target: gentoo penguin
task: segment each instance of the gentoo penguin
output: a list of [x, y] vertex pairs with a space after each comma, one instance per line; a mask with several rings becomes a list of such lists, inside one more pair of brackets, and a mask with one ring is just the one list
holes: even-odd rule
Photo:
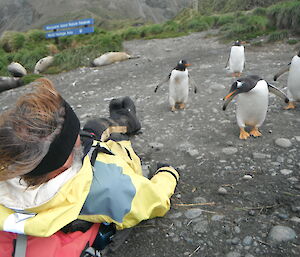
[[45, 57], [41, 59], [37, 62], [35, 66], [34, 71], [35, 74], [39, 74], [43, 72], [47, 69], [52, 65], [54, 61], [54, 57], [52, 56], [49, 56]]
[[286, 107], [283, 108], [286, 109], [292, 109], [296, 108], [296, 101], [300, 101], [300, 50], [297, 55], [294, 56], [288, 66], [283, 69], [277, 73], [274, 77], [274, 81], [276, 81], [279, 77], [280, 76], [287, 71], [289, 71], [287, 82], [287, 96], [289, 97], [290, 101]]
[[[281, 91], [275, 87], [270, 84], [265, 80], [256, 75], [251, 75], [246, 77], [238, 79], [237, 81], [233, 83], [229, 92], [224, 98], [225, 102], [223, 106], [223, 110], [225, 110], [230, 101], [237, 95], [236, 112], [236, 116], [238, 125], [240, 129], [240, 139], [247, 139], [251, 135], [255, 137], [262, 136], [258, 129], [263, 123], [265, 119], [267, 111], [268, 105], [268, 93], [271, 92], [283, 99], [284, 99], [286, 103], [290, 101], [285, 94]], [[246, 126], [252, 127], [249, 133], [244, 130]]]
[[240, 77], [243, 70], [245, 66], [245, 55], [244, 46], [243, 46], [241, 41], [237, 40], [237, 42], [236, 40], [231, 48], [230, 52], [225, 68], [229, 65], [229, 68], [232, 73], [232, 76], [235, 77]]
[[117, 62], [123, 61], [125, 60], [139, 58], [139, 56], [134, 57], [124, 52], [108, 52], [98, 57], [92, 61], [91, 66], [102, 66], [111, 64]]
[[[160, 86], [168, 81], [169, 81], [169, 102], [171, 110], [171, 111], [175, 111], [177, 107], [180, 109], [184, 109], [186, 105], [188, 99], [189, 87], [189, 74], [187, 68], [187, 67], [191, 65], [192, 64], [188, 64], [186, 60], [180, 60], [177, 65], [170, 73], [166, 81], [164, 81], [156, 86], [154, 92], [157, 92], [157, 90]], [[196, 94], [197, 90], [197, 89], [196, 85], [194, 85], [194, 91]]]
[[16, 62], [11, 62], [13, 63], [10, 63], [7, 67], [8, 72], [14, 77], [22, 77], [26, 75], [27, 75], [27, 71], [26, 70], [21, 64]]

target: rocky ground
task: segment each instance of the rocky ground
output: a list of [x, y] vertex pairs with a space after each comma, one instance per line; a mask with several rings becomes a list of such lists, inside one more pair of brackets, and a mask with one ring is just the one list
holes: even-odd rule
[[[222, 99], [227, 93], [234, 80], [224, 68], [231, 44], [222, 44], [211, 33], [203, 32], [179, 38], [130, 41], [125, 43], [125, 49], [133, 55], [141, 55], [139, 59], [131, 60], [99, 68], [84, 67], [70, 72], [48, 77], [53, 80], [64, 97], [71, 103], [82, 122], [95, 115], [107, 116], [109, 99], [127, 95], [135, 99], [138, 115], [142, 124], [142, 133], [132, 139], [133, 145], [142, 160], [145, 172], [159, 161], [170, 163], [180, 171], [181, 177], [180, 182], [172, 199], [172, 207], [169, 213], [164, 217], [143, 222], [134, 228], [125, 242], [111, 257], [164, 256], [239, 257], [280, 256], [293, 257], [300, 256], [300, 108], [289, 111], [282, 110], [284, 105], [282, 100], [270, 94], [270, 103], [266, 119], [261, 129], [263, 136], [242, 141], [238, 138], [239, 132], [235, 117], [235, 104], [231, 102], [226, 111], [222, 111]], [[257, 74], [271, 82], [274, 74], [291, 60], [298, 50], [295, 46], [280, 43], [255, 46], [249, 43], [246, 47], [246, 66], [244, 75]], [[166, 85], [160, 88], [157, 93], [153, 92], [156, 84], [164, 80], [180, 59], [185, 59], [193, 65], [189, 68], [191, 77], [198, 86], [198, 94], [190, 91], [189, 104], [185, 110], [172, 113], [169, 109], [167, 98], [168, 92]], [[1, 109], [6, 109], [19, 94], [27, 91], [25, 87], [4, 92], [0, 95]], [[285, 90], [287, 75], [283, 75], [274, 85]]]

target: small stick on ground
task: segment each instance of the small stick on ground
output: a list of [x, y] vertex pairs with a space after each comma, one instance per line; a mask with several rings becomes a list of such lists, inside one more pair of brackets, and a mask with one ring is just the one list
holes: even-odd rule
[[189, 257], [191, 257], [193, 255], [200, 249], [201, 245], [200, 245], [193, 251], [194, 252], [190, 254]]
[[215, 202], [208, 202], [206, 203], [202, 203], [186, 204], [185, 203], [179, 204], [174, 204], [172, 205], [184, 207], [197, 206], [211, 206], [215, 205]]
[[251, 210], [258, 210], [265, 209], [269, 209], [280, 206], [279, 204], [275, 204], [277, 205], [267, 206], [251, 207], [236, 208], [236, 210], [246, 210], [244, 211]]

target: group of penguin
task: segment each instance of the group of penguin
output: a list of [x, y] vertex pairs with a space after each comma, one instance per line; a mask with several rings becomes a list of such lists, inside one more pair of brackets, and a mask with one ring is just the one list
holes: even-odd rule
[[[296, 101], [300, 101], [300, 52], [292, 58], [291, 62], [274, 76], [274, 82], [285, 72], [289, 71], [287, 82], [287, 95], [280, 90], [257, 75], [251, 75], [239, 78], [233, 83], [228, 93], [224, 98], [223, 110], [225, 111], [228, 104], [236, 97], [236, 115], [237, 123], [240, 129], [239, 139], [247, 139], [251, 136], [258, 137], [262, 135], [259, 129], [265, 120], [268, 107], [269, 98], [268, 97], [269, 92], [273, 93], [284, 100], [288, 105], [283, 109], [291, 109], [296, 108]], [[180, 60], [177, 65], [170, 73], [167, 80], [157, 85], [154, 91], [155, 93], [164, 82], [169, 82], [169, 102], [171, 111], [178, 109], [184, 109], [187, 103], [189, 90], [190, 78], [187, 67], [191, 65], [185, 60]], [[240, 77], [245, 66], [245, 50], [242, 42], [236, 40], [230, 49], [230, 53], [225, 67], [228, 65], [233, 77]], [[250, 127], [249, 133], [244, 129]], [[197, 89], [195, 85], [195, 94]]]

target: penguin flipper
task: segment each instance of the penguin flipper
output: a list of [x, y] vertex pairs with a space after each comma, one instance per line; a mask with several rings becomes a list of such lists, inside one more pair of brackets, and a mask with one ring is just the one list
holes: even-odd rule
[[191, 78], [190, 74], [188, 74], [188, 76], [190, 80], [192, 85], [193, 85], [194, 89], [194, 93], [196, 94], [198, 90], [196, 83], [194, 80], [194, 79]]
[[285, 67], [279, 71], [279, 72], [274, 75], [273, 80], [275, 81], [283, 74], [289, 70], [289, 67], [291, 63], [290, 63], [286, 66], [288, 67]]
[[269, 91], [270, 92], [281, 98], [286, 102], [284, 103], [288, 103], [289, 102], [289, 98], [287, 97], [285, 93], [284, 93], [280, 90], [274, 86], [268, 83], [268, 87]]
[[156, 93], [159, 87], [166, 83], [169, 79], [170, 78], [170, 74], [168, 77], [168, 78], [161, 82], [155, 87], [154, 92]]
[[230, 53], [229, 53], [227, 61], [224, 68], [228, 67], [228, 65], [230, 57]]

